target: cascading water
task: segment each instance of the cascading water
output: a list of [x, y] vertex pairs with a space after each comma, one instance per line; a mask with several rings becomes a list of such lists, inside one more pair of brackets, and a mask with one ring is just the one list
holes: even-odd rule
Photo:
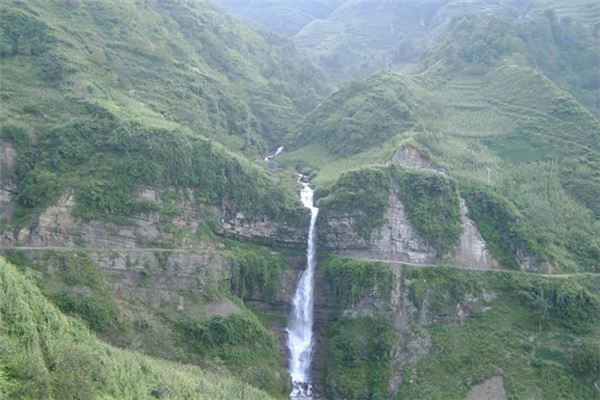
[[293, 308], [287, 330], [288, 334], [288, 347], [290, 352], [289, 369], [293, 384], [293, 389], [290, 395], [290, 400], [309, 400], [313, 399], [311, 378], [310, 374], [312, 361], [313, 339], [313, 315], [314, 293], [314, 273], [316, 266], [316, 223], [319, 209], [313, 206], [313, 191], [308, 183], [303, 182], [301, 175], [298, 181], [303, 185], [301, 192], [301, 199], [304, 206], [309, 209], [311, 213], [307, 251], [307, 265], [300, 277], [293, 301]]

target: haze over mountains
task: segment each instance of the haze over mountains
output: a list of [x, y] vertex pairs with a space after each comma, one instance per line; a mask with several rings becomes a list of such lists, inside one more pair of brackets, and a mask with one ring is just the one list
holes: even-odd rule
[[[310, 361], [302, 360], [302, 382], [295, 382], [294, 399], [436, 399], [485, 400], [490, 393], [500, 399], [600, 399], [600, 3], [589, 0], [309, 0], [0, 0], [0, 279], [0, 399], [287, 399], [292, 391], [287, 329], [294, 306], [311, 325], [294, 327], [313, 341]], [[315, 274], [298, 295], [298, 283], [305, 267], [311, 209], [303, 208], [299, 191], [315, 194], [309, 256]]]

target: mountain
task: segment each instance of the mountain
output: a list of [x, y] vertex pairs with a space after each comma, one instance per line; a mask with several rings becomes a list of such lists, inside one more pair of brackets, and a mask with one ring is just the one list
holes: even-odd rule
[[[415, 148], [432, 164], [458, 181], [465, 196], [480, 185], [486, 186], [519, 210], [518, 226], [508, 227], [514, 237], [519, 230], [529, 244], [530, 251], [555, 268], [596, 270], [599, 256], [599, 211], [595, 200], [600, 193], [599, 162], [600, 125], [598, 119], [571, 95], [537, 69], [536, 56], [544, 53], [530, 43], [517, 40], [510, 22], [501, 18], [481, 16], [456, 18], [449, 26], [446, 34], [425, 57], [425, 71], [412, 77], [391, 72], [381, 72], [362, 82], [348, 85], [332, 95], [298, 125], [297, 149], [283, 157], [288, 163], [316, 172], [315, 181], [327, 187], [332, 185], [344, 171], [362, 166], [391, 163], [398, 149]], [[594, 70], [596, 64], [593, 57], [578, 70]], [[557, 24], [550, 13], [542, 24]], [[486, 237], [484, 222], [475, 220]], [[362, 204], [368, 209], [371, 198], [367, 197]], [[537, 26], [533, 22], [527, 25], [533, 30]], [[481, 217], [490, 218], [489, 209]], [[360, 204], [351, 201], [353, 210]], [[485, 239], [491, 240], [497, 232]], [[373, 191], [382, 190], [379, 185]]]
[[[317, 14], [296, 33], [283, 32], [273, 27], [270, 19], [280, 20], [273, 9], [277, 6], [282, 6], [282, 2], [242, 2], [224, 2], [223, 6], [246, 19], [261, 23], [266, 27], [293, 36], [295, 42], [315, 64], [319, 66], [332, 81], [343, 82], [358, 78], [365, 78], [377, 70], [411, 71], [418, 67], [421, 58], [436, 39], [445, 33], [447, 27], [454, 18], [469, 15], [491, 15], [502, 16], [511, 24], [515, 40], [524, 42], [537, 67], [541, 69], [552, 79], [571, 92], [587, 107], [598, 115], [598, 73], [593, 67], [598, 61], [598, 17], [600, 9], [597, 3], [589, 0], [578, 0], [571, 2], [536, 0], [518, 1], [511, 0], [495, 1], [435, 0], [423, 1], [368, 1], [349, 0], [338, 3], [332, 11]], [[549, 9], [553, 13], [550, 24], [545, 20], [544, 15]]]
[[[311, 391], [309, 398], [360, 399], [592, 399], [599, 398], [600, 333], [600, 122], [598, 118], [598, 6], [588, 0], [285, 1], [128, 0], [5, 0], [0, 4], [0, 398], [22, 399], [221, 398], [289, 399]], [[226, 14], [225, 8], [242, 20], [263, 23], [253, 27]]]
[[218, 0], [215, 2], [233, 14], [247, 21], [260, 24], [274, 32], [286, 36], [293, 36], [303, 28], [314, 20], [326, 18], [333, 10], [343, 2], [342, 0], [312, 0], [299, 2], [291, 0], [282, 1], [264, 0], [253, 0], [249, 1], [233, 0]]
[[[17, 202], [17, 219], [23, 222], [56, 199], [67, 188], [75, 188], [77, 202], [85, 205], [87, 217], [127, 212], [144, 206], [131, 198], [134, 185], [163, 185], [202, 188], [201, 198], [220, 207], [227, 198], [230, 208], [245, 208], [241, 203], [257, 205], [265, 203], [247, 196], [253, 190], [256, 196], [268, 195], [275, 204], [281, 201], [282, 210], [290, 206], [288, 195], [271, 183], [272, 179], [239, 155], [238, 151], [256, 160], [272, 146], [283, 143], [292, 123], [315, 105], [326, 87], [316, 69], [296, 56], [291, 44], [266, 33], [248, 29], [204, 3], [159, 1], [140, 2], [35, 2], [8, 2], [1, 9], [2, 27], [2, 137], [18, 149], [19, 156], [12, 181]], [[242, 196], [230, 192], [245, 185], [250, 190]], [[125, 14], [134, 19], [125, 23]]]

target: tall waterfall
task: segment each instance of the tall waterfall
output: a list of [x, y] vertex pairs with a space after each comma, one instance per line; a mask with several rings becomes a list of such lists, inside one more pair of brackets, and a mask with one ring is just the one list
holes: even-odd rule
[[309, 400], [313, 398], [310, 372], [312, 362], [313, 338], [313, 315], [314, 293], [314, 273], [316, 265], [316, 223], [319, 209], [314, 207], [313, 196], [313, 191], [308, 183], [302, 182], [302, 175], [298, 180], [303, 186], [301, 193], [301, 199], [304, 206], [309, 209], [311, 213], [307, 251], [307, 265], [300, 277], [293, 300], [293, 308], [287, 330], [288, 334], [288, 347], [290, 352], [289, 369], [293, 384], [293, 389], [290, 395], [290, 400]]

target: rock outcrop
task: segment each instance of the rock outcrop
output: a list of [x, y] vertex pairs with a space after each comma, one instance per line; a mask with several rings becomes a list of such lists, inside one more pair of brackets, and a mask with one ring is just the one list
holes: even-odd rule
[[500, 267], [498, 263], [493, 257], [488, 250], [485, 242], [475, 224], [468, 216], [468, 207], [462, 198], [460, 203], [461, 211], [461, 220], [463, 227], [463, 231], [461, 236], [453, 251], [443, 259], [447, 262], [465, 267], [480, 269], [485, 268], [495, 268]]
[[[354, 227], [357, 220], [364, 216], [359, 208], [349, 213], [337, 213], [328, 210], [326, 220], [320, 222], [319, 232], [320, 246], [336, 251], [342, 255], [365, 259], [401, 262], [420, 265], [430, 264], [437, 260], [475, 269], [498, 268], [499, 264], [490, 253], [482, 236], [473, 220], [469, 219], [467, 203], [461, 198], [461, 220], [463, 227], [462, 235], [452, 251], [448, 254], [442, 255], [420, 237], [406, 215], [405, 209], [398, 195], [399, 188], [390, 182], [390, 194], [382, 225], [365, 237], [360, 235]], [[418, 150], [412, 147], [404, 147], [396, 152], [386, 164], [432, 171], [443, 175], [443, 171], [421, 156]], [[524, 269], [528, 269], [527, 257], [523, 257]]]
[[423, 157], [419, 151], [413, 147], [405, 146], [394, 153], [394, 154], [386, 163], [386, 165], [397, 165], [406, 168], [412, 168], [430, 170], [428, 171], [442, 172], [440, 168], [435, 167], [433, 163]]
[[343, 255], [367, 259], [384, 260], [421, 264], [431, 263], [436, 258], [436, 251], [419, 237], [408, 218], [403, 205], [399, 199], [395, 190], [391, 190], [386, 211], [384, 215], [384, 222], [381, 227], [372, 232], [368, 240], [360, 236], [354, 229], [354, 216], [348, 215], [341, 215], [337, 217], [330, 217], [326, 222], [327, 226], [321, 240], [326, 247], [337, 249]]
[[11, 144], [7, 142], [0, 142], [0, 221], [9, 220], [13, 217], [14, 211], [14, 193], [16, 193], [16, 186], [12, 176], [16, 162], [16, 152]]
[[504, 381], [502, 376], [497, 376], [489, 379], [480, 384], [473, 387], [469, 392], [465, 400], [506, 400], [507, 398], [506, 392], [504, 386]]
[[265, 216], [250, 218], [246, 217], [244, 213], [239, 211], [233, 212], [224, 207], [223, 208], [221, 224], [217, 229], [220, 234], [236, 238], [264, 244], [276, 244], [291, 247], [296, 247], [300, 248], [304, 246], [306, 241], [306, 233], [309, 215], [306, 213], [306, 223], [298, 223], [295, 218], [294, 222], [282, 221], [274, 221]]

